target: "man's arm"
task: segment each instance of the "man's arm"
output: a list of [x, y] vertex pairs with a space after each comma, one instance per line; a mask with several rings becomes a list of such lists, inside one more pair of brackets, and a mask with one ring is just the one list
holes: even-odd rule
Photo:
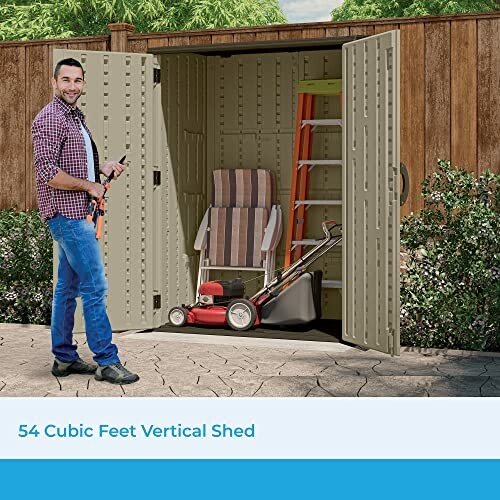
[[104, 194], [104, 187], [99, 183], [92, 182], [87, 180], [74, 177], [61, 170], [59, 170], [55, 176], [47, 183], [51, 187], [61, 190], [78, 191], [85, 191], [91, 196], [101, 199]]

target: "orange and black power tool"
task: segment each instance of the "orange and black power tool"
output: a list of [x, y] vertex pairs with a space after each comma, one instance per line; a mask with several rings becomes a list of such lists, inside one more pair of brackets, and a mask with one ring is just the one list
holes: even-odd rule
[[[111, 180], [114, 178], [114, 171], [112, 171], [110, 175], [103, 181], [103, 185], [105, 190], [102, 198], [99, 201], [97, 198], [93, 197], [89, 205], [88, 213], [86, 218], [89, 223], [94, 223], [96, 226], [96, 239], [100, 239], [102, 235], [103, 222], [104, 212], [104, 198], [107, 191], [109, 189]], [[126, 154], [120, 159], [119, 163], [123, 164], [126, 158]]]

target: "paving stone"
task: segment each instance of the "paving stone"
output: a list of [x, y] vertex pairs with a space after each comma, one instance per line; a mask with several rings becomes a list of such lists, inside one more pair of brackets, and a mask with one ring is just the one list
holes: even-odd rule
[[367, 383], [361, 388], [358, 394], [361, 397], [429, 397], [428, 389], [430, 382], [436, 380], [437, 384], [441, 380], [447, 380], [443, 377], [413, 376], [379, 376], [377, 377], [371, 377], [367, 379]]
[[307, 394], [307, 397], [332, 397], [332, 394], [331, 394], [324, 389], [318, 386], [314, 388]]
[[[147, 340], [127, 338], [124, 334], [114, 334], [122, 361], [128, 369], [139, 373], [141, 380], [135, 384], [120, 386], [95, 381], [94, 377], [73, 375], [57, 379], [49, 373], [53, 360], [50, 350], [50, 328], [33, 325], [0, 325], [0, 396], [71, 397], [99, 396], [130, 397], [150, 396], [165, 397], [183, 396], [260, 397], [274, 396], [317, 397], [338, 396], [393, 396], [500, 396], [500, 356], [429, 350], [418, 352], [403, 352], [400, 357], [393, 357], [373, 351], [353, 349], [343, 352], [326, 352], [287, 348], [283, 349], [221, 344], [196, 344], [187, 342]], [[74, 339], [81, 357], [90, 361], [92, 357], [84, 334], [75, 334]]]
[[494, 377], [489, 377], [485, 382], [480, 388], [480, 392], [482, 396], [487, 397], [500, 397], [500, 376], [496, 376]]
[[485, 366], [487, 370], [487, 372], [483, 375], [487, 376], [494, 377], [500, 377], [500, 363], [496, 362], [493, 362], [486, 365]]
[[318, 377], [319, 386], [332, 395], [336, 397], [356, 397], [361, 388], [367, 383], [366, 377], [353, 375], [336, 375], [330, 376], [323, 374]]
[[308, 395], [313, 388], [317, 387], [317, 377], [297, 376], [290, 377], [288, 376], [280, 376], [278, 377], [272, 377], [264, 381], [259, 389], [254, 395], [254, 397], [304, 397]]
[[[326, 361], [321, 364], [314, 362], [309, 363], [302, 361], [291, 360], [285, 363], [278, 369], [274, 371], [274, 375], [285, 376], [315, 376], [322, 373], [326, 370], [330, 369], [333, 362], [330, 359], [330, 363], [326, 362]], [[261, 373], [260, 369], [257, 373]]]
[[469, 376], [455, 376], [451, 377], [434, 378], [429, 385], [428, 392], [431, 397], [474, 397], [481, 396], [481, 387], [486, 383], [488, 379], [483, 377]]

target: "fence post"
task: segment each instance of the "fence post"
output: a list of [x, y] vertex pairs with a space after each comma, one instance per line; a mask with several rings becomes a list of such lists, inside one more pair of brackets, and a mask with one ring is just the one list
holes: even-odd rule
[[108, 25], [111, 32], [111, 36], [110, 49], [113, 52], [128, 52], [128, 34], [134, 31], [135, 26], [127, 23], [112, 23]]

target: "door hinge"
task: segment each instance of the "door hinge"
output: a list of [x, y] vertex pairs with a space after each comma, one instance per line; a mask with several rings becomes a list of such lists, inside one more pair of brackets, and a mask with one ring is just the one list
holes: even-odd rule
[[153, 296], [153, 308], [156, 309], [160, 309], [161, 307], [161, 295], [158, 294]]
[[153, 171], [153, 185], [155, 186], [159, 186], [161, 183], [161, 171]]
[[153, 68], [153, 83], [156, 84], [162, 83], [161, 82], [161, 69], [159, 68]]

